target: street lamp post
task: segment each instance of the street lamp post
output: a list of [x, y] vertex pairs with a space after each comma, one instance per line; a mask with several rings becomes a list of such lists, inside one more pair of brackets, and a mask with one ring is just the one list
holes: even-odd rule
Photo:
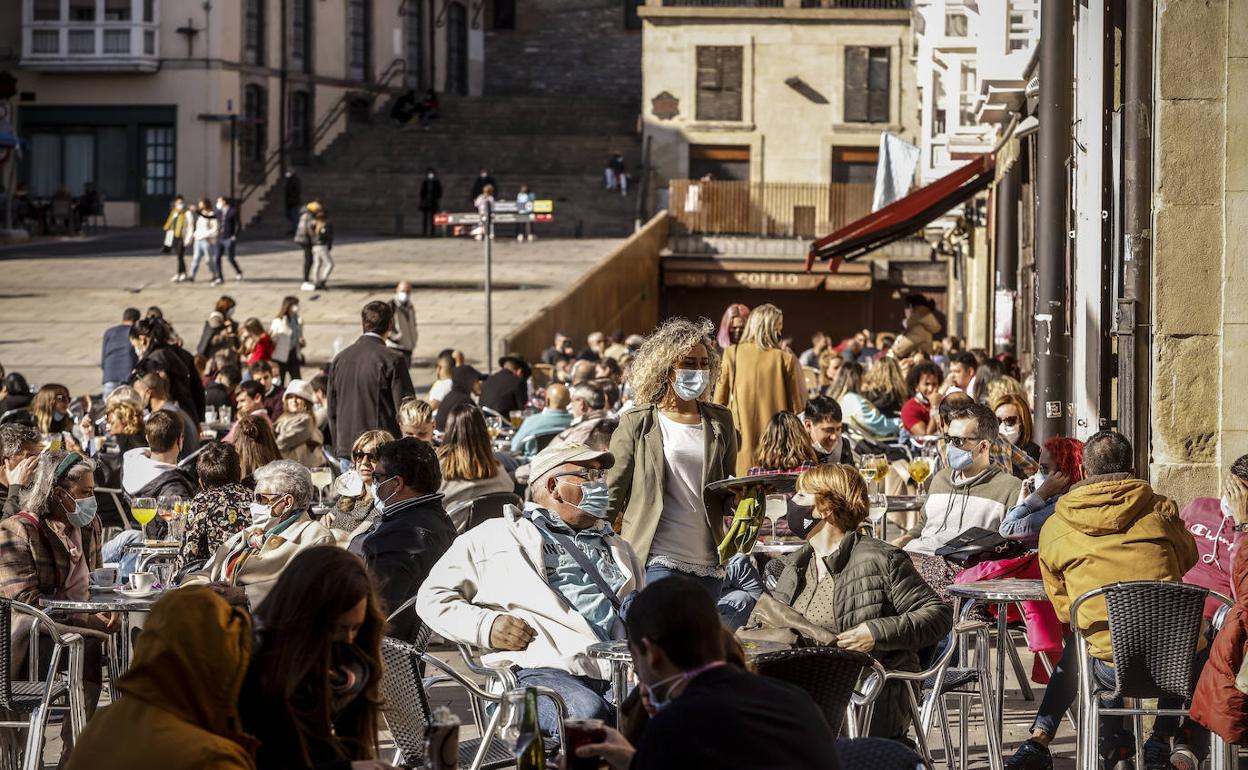
[[494, 212], [494, 208], [492, 199], [487, 198], [481, 215], [482, 236], [484, 243], [484, 291], [485, 313], [485, 369], [487, 373], [491, 371], [493, 358], [492, 353], [492, 231]]

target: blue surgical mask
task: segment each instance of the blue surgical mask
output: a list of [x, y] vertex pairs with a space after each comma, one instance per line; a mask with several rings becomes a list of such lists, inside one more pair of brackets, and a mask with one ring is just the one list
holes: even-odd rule
[[54, 410], [53, 414], [55, 421], [61, 421], [65, 419], [67, 415], [64, 411], [58, 410]]
[[67, 517], [70, 524], [79, 528], [87, 527], [95, 518], [97, 514], [97, 502], [93, 495], [92, 497], [75, 500], [75, 507], [73, 511], [68, 512]]
[[970, 451], [951, 446], [947, 450], [947, 455], [950, 467], [955, 471], [962, 472], [969, 468], [974, 463], [974, 454]]
[[709, 370], [676, 369], [673, 386], [678, 396], [685, 401], [693, 401], [698, 399], [705, 391], [709, 384], [710, 374]]
[[655, 694], [656, 688], [665, 684], [679, 680], [685, 677], [684, 673], [679, 673], [647, 686], [645, 692], [647, 700], [651, 708], [656, 712], [660, 711], [670, 703], [670, 698], [665, 697], [661, 702]]
[[379, 493], [379, 484], [376, 480], [371, 483], [371, 493], [379, 514], [383, 514], [385, 510], [386, 502], [398, 492], [392, 493], [387, 499], [382, 499]]
[[580, 486], [582, 496], [578, 508], [586, 514], [599, 519], [607, 519], [609, 504], [609, 491], [606, 482], [600, 481], [588, 481]]

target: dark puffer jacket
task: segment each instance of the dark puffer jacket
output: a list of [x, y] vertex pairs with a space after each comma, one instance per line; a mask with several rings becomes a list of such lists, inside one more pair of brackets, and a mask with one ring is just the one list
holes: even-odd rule
[[[918, 651], [935, 644], [949, 633], [953, 622], [952, 611], [920, 577], [906, 553], [880, 540], [850, 532], [826, 564], [834, 581], [833, 604], [837, 622], [831, 631], [841, 633], [866, 622], [876, 643], [871, 654], [888, 670], [921, 671]], [[901, 683], [892, 683], [881, 695], [875, 706], [869, 735], [890, 738], [903, 736], [909, 723], [905, 692]], [[791, 555], [773, 593], [776, 599], [791, 606], [803, 590], [806, 571], [814, 552], [808, 544]]]

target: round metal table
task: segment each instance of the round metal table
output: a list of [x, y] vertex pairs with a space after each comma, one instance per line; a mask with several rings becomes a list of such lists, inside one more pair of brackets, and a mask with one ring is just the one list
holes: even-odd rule
[[153, 562], [176, 560], [180, 552], [180, 545], [155, 545], [135, 544], [127, 548], [126, 553], [137, 555], [137, 563], [134, 571], [147, 571]]
[[[1007, 646], [1013, 644], [1009, 635], [1007, 618], [1009, 606], [1026, 601], [1048, 601], [1042, 581], [1037, 579], [1019, 579], [1015, 578], [951, 584], [946, 589], [949, 594], [957, 598], [959, 606], [955, 608], [955, 616], [961, 616], [977, 605], [991, 605], [997, 608], [996, 690], [998, 733], [1002, 732], [1004, 719], [1003, 712]], [[1024, 675], [1019, 678], [1019, 685], [1026, 700], [1033, 700], [1031, 688]], [[1040, 654], [1044, 666], [1052, 673], [1047, 655]]]
[[113, 590], [92, 590], [90, 597], [84, 601], [48, 598], [40, 598], [40, 606], [46, 610], [67, 613], [87, 613], [116, 612], [121, 616], [120, 643], [115, 641], [118, 673], [124, 673], [129, 664], [132, 632], [131, 614], [136, 613], [148, 613], [164, 592], [159, 589], [145, 597], [132, 597]]
[[754, 554], [763, 554], [771, 557], [787, 555], [800, 549], [805, 543], [801, 541], [782, 541], [777, 543], [765, 542], [756, 543], [751, 551]]
[[[628, 692], [628, 678], [633, 665], [632, 655], [627, 640], [595, 642], [587, 647], [587, 654], [592, 658], [608, 661], [612, 668], [611, 681], [617, 712], [617, 729], [624, 731], [623, 717], [621, 706]], [[766, 653], [790, 649], [789, 645], [777, 642], [763, 641], [742, 642], [747, 658], [753, 658]]]

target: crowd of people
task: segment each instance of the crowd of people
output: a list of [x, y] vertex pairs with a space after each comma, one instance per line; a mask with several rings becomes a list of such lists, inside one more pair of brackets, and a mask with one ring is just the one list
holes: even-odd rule
[[[1055, 667], [1029, 737], [1008, 759], [1009, 768], [1051, 768], [1050, 744], [1076, 693], [1076, 632], [1088, 637], [1098, 682], [1114, 689], [1105, 607], [1086, 606], [1075, 630], [1058, 623], [1082, 592], [1123, 579], [1186, 581], [1228, 594], [1248, 570], [1236, 548], [1248, 523], [1248, 456], [1235, 461], [1218, 498], [1199, 498], [1182, 510], [1139, 478], [1128, 441], [1111, 430], [1087, 438], [1033, 436], [1031, 386], [1009, 354], [991, 356], [943, 336], [936, 306], [921, 294], [908, 296], [903, 330], [895, 335], [861, 330], [838, 342], [820, 333], [800, 352], [784, 334], [784, 313], [774, 305], [729, 306], [719, 324], [672, 317], [644, 336], [593, 332], [582, 346], [563, 333], [533, 361], [509, 353], [487, 374], [450, 348], [438, 354], [435, 381], [419, 395], [409, 372], [418, 332], [408, 284], [399, 283], [393, 299], [363, 306], [360, 337], [306, 380], [298, 297], [285, 297], [271, 322], [233, 320], [234, 300], [220, 297], [192, 353], [157, 309], [130, 309], [104, 336], [100, 396], [74, 399], [62, 385], [45, 384], [32, 394], [19, 372], [5, 373], [0, 394], [0, 595], [25, 602], [87, 596], [89, 573], [108, 561], [133, 570], [126, 550], [145, 535], [125, 527], [129, 499], [173, 496], [189, 501], [173, 577], [140, 634], [119, 702], [91, 718], [67, 766], [96, 767], [136, 729], [161, 724], [161, 741], [142, 743], [146, 762], [177, 769], [211, 755], [220, 767], [388, 767], [378, 757], [382, 637], [417, 642], [424, 631], [480, 650], [484, 664], [510, 667], [521, 684], [557, 690], [571, 718], [614, 720], [630, 703], [617, 703], [607, 662], [586, 654], [596, 641], [628, 641], [639, 683], [629, 730], [577, 750], [615, 767], [837, 767], [835, 732], [805, 691], [752, 674], [738, 642], [761, 637], [861, 651], [891, 670], [921, 672], [955, 636], [951, 584], [1004, 574], [1042, 579], [1052, 607], [1038, 617]], [[736, 530], [737, 499], [713, 493], [718, 481], [796, 475], [780, 528], [800, 546], [766, 571]], [[1208, 730], [1195, 720], [1159, 719], [1145, 741], [1144, 767], [1193, 770], [1209, 751]], [[875, 704], [867, 735], [912, 744], [908, 684], [890, 683]], [[1011, 557], [968, 566], [942, 555], [944, 546], [974, 527], [1017, 543]], [[920, 509], [884, 539], [868, 523], [873, 479], [889, 494], [925, 493]], [[67, 617], [87, 637], [86, 690], [92, 712], [102, 685], [101, 643], [119, 627], [115, 614]], [[1101, 753], [1111, 765], [1134, 754], [1134, 738], [1120, 716], [1105, 718]], [[1205, 684], [1204, 725], [1246, 724], [1215, 681]], [[1204, 677], [1237, 677], [1243, 653], [1218, 636]], [[931, 479], [913, 479], [906, 461], [920, 455], [931, 460]], [[557, 712], [545, 702], [538, 713], [544, 732], [556, 732]], [[884, 456], [887, 472], [866, 474], [866, 457]], [[124, 745], [108, 760], [121, 767], [134, 750]]]

